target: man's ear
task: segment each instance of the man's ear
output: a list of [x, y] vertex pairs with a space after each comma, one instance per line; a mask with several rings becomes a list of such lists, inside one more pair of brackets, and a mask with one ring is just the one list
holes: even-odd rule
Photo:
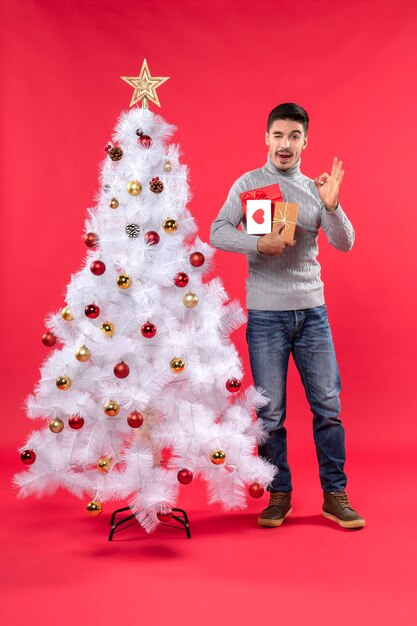
[[268, 147], [269, 145], [269, 134], [267, 131], [265, 137], [265, 142]]
[[306, 135], [304, 139], [304, 144], [302, 149], [304, 150], [307, 147], [308, 143], [308, 138]]

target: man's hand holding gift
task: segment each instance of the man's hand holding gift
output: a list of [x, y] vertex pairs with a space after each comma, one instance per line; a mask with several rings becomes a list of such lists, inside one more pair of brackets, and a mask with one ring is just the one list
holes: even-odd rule
[[259, 238], [257, 244], [257, 248], [259, 253], [271, 256], [276, 256], [282, 254], [288, 246], [292, 247], [296, 244], [295, 240], [289, 241], [285, 240], [282, 236], [282, 232], [284, 231], [285, 225], [284, 223], [278, 229]]

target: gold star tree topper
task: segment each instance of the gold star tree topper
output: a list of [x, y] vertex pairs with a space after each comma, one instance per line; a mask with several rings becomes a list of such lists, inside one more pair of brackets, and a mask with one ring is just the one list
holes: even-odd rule
[[147, 108], [149, 100], [160, 107], [160, 104], [156, 89], [169, 79], [169, 77], [152, 77], [146, 59], [144, 59], [142, 67], [139, 76], [133, 77], [122, 76], [121, 79], [128, 83], [134, 90], [130, 104], [131, 107], [141, 100], [143, 101], [142, 108]]

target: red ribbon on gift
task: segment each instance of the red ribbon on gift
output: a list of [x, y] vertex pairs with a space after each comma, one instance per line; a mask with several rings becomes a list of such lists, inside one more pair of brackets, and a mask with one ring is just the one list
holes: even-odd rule
[[246, 202], [249, 200], [261, 200], [270, 199], [273, 204], [273, 209], [275, 208], [273, 203], [278, 202], [283, 200], [280, 188], [278, 184], [274, 184], [261, 188], [255, 189], [240, 193], [240, 197], [242, 202], [242, 207], [245, 214], [247, 209]]

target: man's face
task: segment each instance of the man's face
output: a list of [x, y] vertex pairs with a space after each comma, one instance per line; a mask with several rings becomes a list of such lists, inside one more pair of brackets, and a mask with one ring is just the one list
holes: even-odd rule
[[269, 149], [269, 154], [274, 164], [278, 170], [285, 171], [291, 168], [299, 159], [302, 151], [307, 145], [307, 137], [304, 131], [303, 125], [299, 122], [288, 119], [274, 121], [266, 135], [266, 144]]

